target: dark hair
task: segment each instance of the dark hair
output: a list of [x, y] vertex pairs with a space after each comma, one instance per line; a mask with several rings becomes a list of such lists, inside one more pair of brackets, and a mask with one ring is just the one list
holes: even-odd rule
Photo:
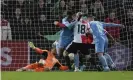
[[94, 15], [90, 14], [88, 14], [88, 17], [90, 17], [94, 19], [96, 19], [96, 17]]
[[75, 14], [75, 11], [69, 10], [67, 12], [68, 17], [69, 16]]

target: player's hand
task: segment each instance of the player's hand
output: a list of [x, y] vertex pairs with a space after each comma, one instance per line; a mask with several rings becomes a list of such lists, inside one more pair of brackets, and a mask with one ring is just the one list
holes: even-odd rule
[[54, 25], [56, 25], [56, 27], [59, 22], [58, 21], [54, 21]]
[[80, 17], [84, 14], [82, 12], [78, 12], [76, 15], [78, 17]]
[[28, 45], [33, 49], [35, 49], [36, 48], [32, 42], [28, 42]]
[[83, 14], [82, 12], [79, 12], [75, 15], [79, 18], [77, 20], [78, 22], [81, 18]]

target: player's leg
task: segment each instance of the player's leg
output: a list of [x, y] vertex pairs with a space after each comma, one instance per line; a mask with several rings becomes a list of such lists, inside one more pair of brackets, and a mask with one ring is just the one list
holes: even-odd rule
[[73, 71], [78, 72], [79, 70], [79, 54], [77, 53], [74, 54], [74, 58], [75, 70]]
[[105, 51], [104, 55], [106, 59], [109, 66], [113, 68], [115, 68], [115, 65], [110, 55], [108, 53], [107, 55], [108, 43], [108, 39], [106, 39], [105, 46]]
[[96, 43], [95, 44], [95, 50], [102, 65], [104, 69], [104, 71], [109, 71], [110, 70], [108, 66], [107, 61], [104, 55], [102, 54], [104, 54], [104, 50], [105, 42], [103, 39], [102, 41], [100, 41]]
[[[89, 44], [81, 44], [80, 49], [81, 53], [79, 53], [83, 55], [82, 56], [84, 55], [87, 60], [91, 60], [91, 61], [96, 67], [96, 60], [93, 58], [91, 58], [91, 54], [89, 50], [92, 49], [96, 48], [95, 47], [95, 45]], [[85, 67], [85, 64], [84, 66], [83, 61], [81, 61], [82, 59], [84, 58], [80, 59], [82, 58], [79, 59], [80, 61], [81, 63], [82, 62], [82, 65], [80, 66], [80, 70], [83, 71]], [[80, 56], [81, 56], [81, 55], [80, 54]]]
[[57, 43], [55, 47], [57, 56], [59, 56], [59, 51], [60, 51], [59, 47], [59, 43], [58, 45]]
[[59, 61], [53, 66], [57, 66], [60, 70], [64, 71], [68, 70], [68, 66], [63, 66]]
[[80, 72], [78, 71], [83, 71], [84, 66], [83, 63], [83, 56], [81, 50], [82, 52], [84, 45], [83, 47], [82, 43], [74, 43], [75, 45], [75, 51], [74, 58], [75, 70], [73, 71]]
[[63, 57], [63, 53], [65, 46], [65, 41], [62, 36], [61, 38], [60, 36], [59, 40], [58, 51], [58, 53], [60, 58]]
[[66, 64], [69, 68], [69, 70], [73, 69], [71, 67], [71, 63], [70, 59], [68, 55], [69, 55], [69, 51], [68, 53], [66, 50], [64, 50], [63, 55], [66, 62]]
[[38, 63], [34, 63], [30, 64], [26, 66], [16, 70], [17, 71], [34, 71], [34, 68], [35, 70], [38, 66]]
[[[73, 52], [71, 53], [74, 53], [74, 58], [75, 70], [73, 71], [78, 72], [80, 72], [79, 65], [80, 61], [81, 61], [82, 64], [82, 59], [79, 61], [79, 54], [81, 46], [80, 43], [74, 43], [73, 41], [73, 50], [72, 48]], [[80, 58], [81, 58], [81, 57], [80, 56]]]
[[84, 55], [80, 52], [79, 53], [79, 60], [80, 64], [79, 62], [80, 68], [80, 69], [82, 72], [85, 68], [86, 67], [83, 63], [83, 59]]
[[108, 65], [112, 68], [116, 68], [116, 67], [110, 55], [106, 53], [104, 53], [104, 55], [107, 61]]
[[63, 54], [64, 48], [59, 47], [58, 49], [59, 51], [58, 50], [59, 56], [59, 58], [63, 57]]
[[[66, 48], [66, 49], [63, 54], [66, 60], [67, 65], [71, 71], [71, 63], [70, 59], [68, 55], [70, 54], [68, 53], [77, 53], [75, 42], [74, 44], [73, 42], [69, 44]], [[78, 61], [76, 62], [75, 60], [76, 59], [78, 58], [78, 56], [76, 56], [77, 58], [76, 57], [75, 59], [75, 54], [74, 56], [74, 63], [75, 61], [74, 65], [75, 64], [75, 62], [77, 65]]]
[[[70, 46], [73, 47], [72, 44], [72, 42], [73, 38], [69, 37], [70, 38], [66, 37], [68, 38], [65, 37], [63, 43], [64, 41], [64, 45], [65, 51], [64, 49], [63, 55], [67, 65], [69, 68], [69, 70], [73, 69], [71, 67], [71, 63], [70, 59], [68, 55], [70, 51], [69, 52], [65, 50], [68, 49]], [[72, 49], [72, 48], [71, 47], [71, 49]]]
[[58, 53], [59, 51], [59, 56], [62, 57], [63, 57], [63, 53], [66, 47], [72, 42], [72, 38], [64, 37], [60, 37], [59, 41], [59, 45], [57, 46], [59, 46]]
[[81, 44], [78, 46], [80, 51], [78, 52], [79, 54], [80, 67], [80, 71], [83, 71], [85, 68], [86, 67], [83, 63], [83, 57], [87, 55], [89, 55], [88, 48], [88, 44], [79, 43]]
[[71, 52], [72, 46], [72, 41], [66, 48], [66, 50], [64, 50], [63, 55], [65, 59], [66, 63], [66, 64], [69, 68], [71, 71], [71, 63], [70, 59], [68, 55], [69, 55], [69, 52]]

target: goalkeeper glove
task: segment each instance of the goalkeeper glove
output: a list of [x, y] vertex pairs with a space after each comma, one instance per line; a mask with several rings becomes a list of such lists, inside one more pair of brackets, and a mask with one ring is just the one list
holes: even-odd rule
[[28, 42], [29, 46], [33, 49], [35, 49], [36, 48], [32, 42]]

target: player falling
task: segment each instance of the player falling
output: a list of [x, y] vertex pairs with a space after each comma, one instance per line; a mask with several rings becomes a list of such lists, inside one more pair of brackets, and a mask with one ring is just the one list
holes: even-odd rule
[[[105, 32], [104, 27], [108, 27], [106, 26], [111, 27], [115, 27], [116, 26], [120, 27], [124, 26], [120, 24], [109, 23], [105, 23], [97, 21], [94, 21], [94, 20], [93, 16], [89, 16], [89, 18], [88, 18], [90, 22], [89, 21], [90, 27], [90, 28], [92, 31], [93, 36], [95, 43], [95, 53], [97, 54], [100, 61], [103, 67], [104, 71], [109, 71], [110, 69], [108, 66], [107, 60], [104, 55], [104, 52], [105, 54], [108, 46], [108, 39]], [[111, 57], [110, 56], [106, 54], [106, 58], [107, 56], [109, 60]], [[113, 64], [110, 66], [114, 67], [114, 64], [112, 62], [112, 60], [110, 64]]]
[[35, 53], [37, 53], [41, 55], [41, 60], [40, 58], [39, 62], [33, 63], [26, 66], [22, 68], [15, 70], [18, 71], [34, 71], [38, 72], [47, 71], [51, 71], [52, 69], [55, 65], [61, 70], [68, 70], [68, 67], [67, 66], [63, 66], [55, 57], [54, 54], [56, 54], [56, 49], [55, 48], [51, 49], [51, 51], [39, 49], [40, 48], [35, 47], [33, 43], [31, 42], [29, 42], [29, 46], [37, 52]]

